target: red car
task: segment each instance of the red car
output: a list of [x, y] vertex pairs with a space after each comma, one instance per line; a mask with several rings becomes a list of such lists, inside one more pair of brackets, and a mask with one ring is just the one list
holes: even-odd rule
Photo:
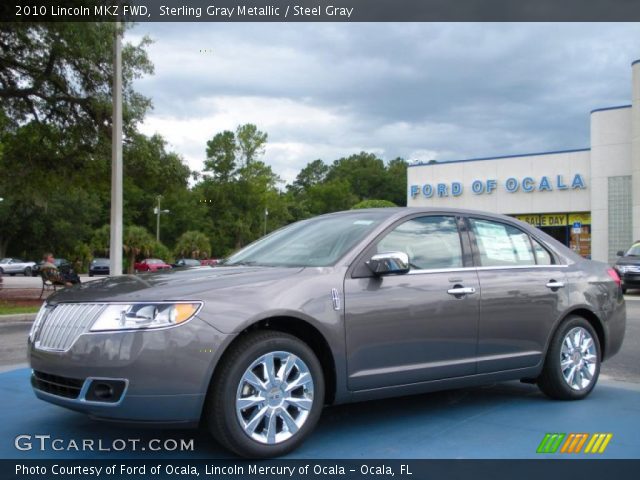
[[200, 260], [200, 264], [204, 266], [206, 265], [208, 266], [212, 266], [216, 265], [221, 262], [219, 261], [222, 259], [202, 259], [204, 260]]
[[140, 262], [136, 262], [134, 265], [134, 269], [135, 273], [144, 272], [155, 272], [160, 270], [164, 270], [171, 269], [171, 266], [160, 259], [145, 259]]

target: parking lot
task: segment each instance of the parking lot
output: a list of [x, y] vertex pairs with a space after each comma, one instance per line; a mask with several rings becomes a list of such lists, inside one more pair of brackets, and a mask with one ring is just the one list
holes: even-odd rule
[[[599, 384], [587, 400], [576, 402], [552, 401], [541, 394], [535, 386], [511, 382], [476, 388], [455, 390], [409, 397], [326, 408], [316, 431], [302, 447], [291, 454], [289, 458], [539, 458], [536, 449], [547, 432], [613, 433], [613, 437], [605, 452], [597, 458], [640, 458], [640, 292], [631, 292], [627, 297], [628, 324], [624, 345], [618, 355], [603, 365]], [[30, 323], [0, 323], [0, 393], [4, 407], [0, 413], [0, 458], [202, 458], [221, 458], [230, 456], [210, 438], [205, 430], [179, 430], [134, 427], [96, 422], [82, 415], [37, 400], [30, 389], [25, 344]], [[67, 440], [92, 439], [108, 446], [116, 439], [140, 439], [141, 446], [151, 439], [193, 439], [194, 449], [189, 451], [88, 451], [40, 449], [19, 452], [14, 445], [15, 436], [24, 435], [44, 435]], [[583, 454], [562, 456], [574, 458], [594, 458]]]

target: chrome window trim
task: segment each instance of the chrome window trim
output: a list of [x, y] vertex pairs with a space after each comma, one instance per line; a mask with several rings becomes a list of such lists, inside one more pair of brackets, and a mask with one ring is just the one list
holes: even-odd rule
[[462, 267], [438, 269], [417, 269], [409, 271], [407, 275], [415, 275], [437, 273], [466, 272], [464, 271], [481, 271], [504, 270], [538, 269], [543, 268], [568, 268], [570, 265], [561, 265], [555, 264], [553, 265], [522, 265], [506, 266]]

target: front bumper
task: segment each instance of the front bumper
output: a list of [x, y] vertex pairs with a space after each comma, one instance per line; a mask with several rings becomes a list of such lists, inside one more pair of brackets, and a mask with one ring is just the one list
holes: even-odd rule
[[630, 273], [623, 273], [625, 274], [620, 273], [620, 276], [623, 288], [634, 289], [640, 289], [640, 274], [638, 273], [628, 274]]
[[[192, 423], [199, 421], [205, 397], [214, 368], [229, 337], [196, 317], [182, 325], [154, 330], [140, 331], [86, 333], [79, 336], [67, 352], [41, 350], [29, 343], [28, 354], [34, 374], [46, 379], [45, 383], [33, 381], [35, 394], [40, 399], [99, 418], [137, 422]], [[123, 382], [126, 386], [115, 401], [96, 401], [90, 390], [99, 380]], [[65, 389], [70, 381], [75, 390]], [[52, 389], [51, 385], [63, 385]]]

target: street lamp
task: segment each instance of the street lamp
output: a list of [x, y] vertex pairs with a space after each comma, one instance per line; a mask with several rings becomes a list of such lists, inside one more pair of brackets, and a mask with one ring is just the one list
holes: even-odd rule
[[157, 216], [156, 234], [156, 238], [157, 242], [160, 242], [160, 215], [163, 213], [168, 213], [171, 211], [169, 210], [161, 210], [161, 200], [162, 196], [158, 194], [157, 199], [157, 207], [154, 208], [154, 212]]
[[267, 233], [267, 218], [269, 213], [267, 208], [265, 206], [264, 217], [264, 233], [265, 237]]

